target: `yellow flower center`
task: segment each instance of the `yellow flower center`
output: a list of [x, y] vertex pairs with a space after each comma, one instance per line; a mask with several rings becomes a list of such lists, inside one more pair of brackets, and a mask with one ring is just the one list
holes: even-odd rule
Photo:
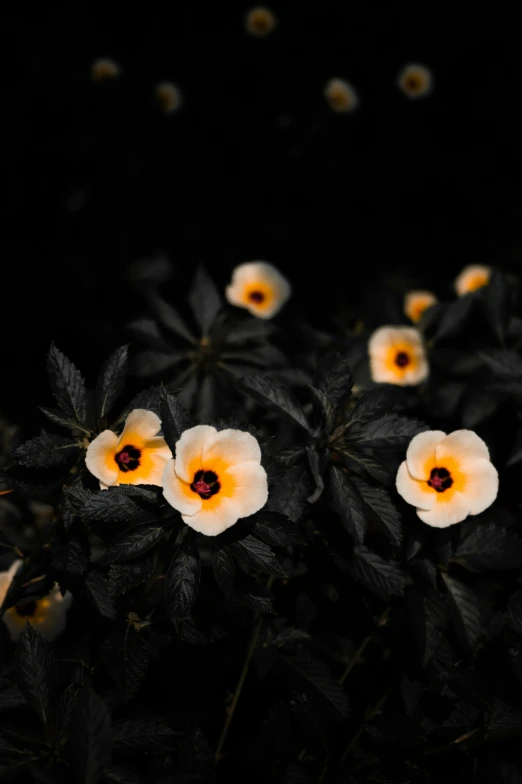
[[259, 303], [263, 302], [265, 298], [265, 294], [264, 293], [260, 291], [254, 290], [249, 293], [249, 298], [252, 302]]
[[469, 279], [467, 286], [469, 292], [472, 292], [487, 285], [488, 281], [488, 276], [483, 273], [477, 273]]
[[21, 617], [31, 617], [35, 615], [37, 609], [38, 603], [35, 599], [32, 601], [28, 601], [24, 603], [19, 604], [15, 606], [15, 612]]

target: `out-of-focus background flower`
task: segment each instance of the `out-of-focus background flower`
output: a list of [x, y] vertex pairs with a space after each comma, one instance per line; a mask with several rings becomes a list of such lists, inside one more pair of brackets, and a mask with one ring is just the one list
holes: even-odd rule
[[[452, 281], [467, 263], [493, 264], [509, 271], [520, 269], [522, 244], [521, 131], [518, 97], [522, 64], [516, 12], [496, 14], [480, 7], [427, 8], [413, 3], [381, 11], [367, 4], [324, 2], [272, 2], [268, 7], [274, 17], [247, 16], [255, 4], [179, 2], [168, 7], [97, 11], [76, 5], [38, 10], [10, 9], [1, 22], [5, 38], [12, 46], [4, 104], [3, 184], [7, 200], [1, 250], [2, 415], [32, 430], [42, 424], [34, 402], [48, 403], [43, 359], [52, 338], [92, 379], [102, 355], [128, 339], [123, 325], [143, 311], [130, 271], [137, 260], [164, 253], [175, 266], [166, 296], [178, 302], [198, 264], [203, 263], [223, 290], [235, 265], [257, 258], [273, 263], [293, 282], [293, 306], [313, 324], [329, 328], [334, 314], [381, 295], [381, 289], [429, 288], [442, 298], [452, 294]], [[424, 85], [405, 85], [403, 70], [409, 63], [425, 66], [431, 74], [431, 90], [419, 97]], [[328, 99], [328, 83], [343, 79], [354, 91], [348, 101]]]

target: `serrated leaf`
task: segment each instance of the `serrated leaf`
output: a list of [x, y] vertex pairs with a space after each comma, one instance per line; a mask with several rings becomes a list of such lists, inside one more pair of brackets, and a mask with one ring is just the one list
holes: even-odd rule
[[260, 614], [276, 614], [270, 598], [266, 596], [260, 596], [249, 593], [243, 593], [235, 592], [233, 594], [233, 598], [256, 612]]
[[160, 390], [158, 386], [151, 386], [137, 394], [124, 409], [112, 426], [113, 430], [125, 421], [130, 412], [136, 409], [144, 409], [152, 411], [159, 416], [160, 402]]
[[284, 547], [293, 544], [297, 544], [301, 542], [302, 538], [296, 524], [277, 513], [262, 512], [257, 515], [251, 529], [254, 534], [255, 534], [267, 544], [278, 547]]
[[68, 415], [56, 408], [38, 406], [39, 410], [52, 422], [61, 426], [67, 427], [71, 429], [79, 430], [85, 433], [91, 432], [86, 428], [80, 425], [77, 420], [76, 417]]
[[329, 470], [329, 485], [331, 506], [334, 512], [338, 515], [347, 531], [356, 543], [362, 544], [366, 533], [366, 516], [361, 496], [357, 488], [349, 478], [345, 471], [335, 466], [331, 466]]
[[51, 718], [56, 684], [56, 674], [54, 658], [50, 646], [33, 627], [27, 620], [24, 628], [18, 639], [14, 662], [14, 668], [18, 685], [26, 701], [39, 715], [43, 723], [47, 724]]
[[227, 545], [217, 542], [213, 550], [212, 557], [212, 565], [216, 581], [220, 589], [226, 594], [230, 593], [232, 589], [236, 572], [233, 558], [229, 550]]
[[392, 502], [386, 489], [372, 485], [360, 478], [354, 476], [353, 481], [360, 493], [365, 503], [374, 513], [373, 518], [379, 527], [392, 542], [399, 546], [402, 541], [402, 526], [401, 517], [398, 511]]
[[241, 344], [251, 342], [258, 342], [263, 340], [272, 334], [275, 330], [274, 326], [268, 322], [247, 316], [243, 321], [236, 321], [230, 325], [227, 334], [227, 343], [232, 344]]
[[512, 569], [522, 566], [522, 540], [518, 538], [512, 530], [493, 524], [484, 524], [476, 526], [458, 547], [454, 554], [450, 557], [450, 561], [456, 562], [473, 572], [478, 573], [490, 570], [499, 570]]
[[287, 576], [278, 561], [270, 546], [250, 534], [240, 539], [229, 544], [229, 550], [241, 564], [255, 571], [267, 574], [272, 574], [285, 577]]
[[184, 431], [192, 427], [192, 420], [189, 413], [177, 397], [163, 388], [161, 396], [160, 411], [160, 416], [162, 424], [162, 431], [167, 444], [171, 450], [174, 457], [176, 444]]
[[188, 299], [197, 322], [204, 336], [208, 335], [210, 329], [222, 307], [222, 300], [214, 283], [203, 266], [199, 266], [194, 277]]
[[398, 402], [401, 396], [401, 392], [397, 388], [390, 385], [381, 385], [378, 388], [365, 393], [356, 404], [348, 420], [351, 425], [356, 425], [361, 426], [370, 421], [380, 417], [385, 413], [389, 413]]
[[151, 307], [161, 323], [164, 327], [173, 333], [182, 338], [190, 343], [196, 343], [196, 339], [179, 314], [172, 306], [160, 297], [157, 293], [154, 292], [149, 294], [148, 299]]
[[72, 722], [71, 733], [72, 759], [76, 772], [76, 781], [82, 784], [98, 784], [100, 779], [110, 760], [111, 750], [111, 722], [109, 710], [99, 696], [87, 685], [80, 692]]
[[352, 566], [353, 576], [365, 585], [368, 589], [386, 599], [392, 596], [404, 596], [405, 577], [398, 563], [385, 560], [380, 556], [364, 547], [358, 546], [354, 548], [354, 560]]
[[516, 352], [511, 350], [491, 349], [491, 350], [479, 352], [480, 357], [493, 372], [497, 378], [508, 380], [519, 380], [522, 376], [522, 357]]
[[506, 736], [515, 733], [520, 734], [522, 727], [522, 710], [514, 708], [504, 702], [498, 701], [493, 711], [488, 724], [489, 734], [495, 736], [499, 735]]
[[67, 415], [74, 418], [79, 424], [83, 424], [86, 416], [86, 394], [85, 385], [80, 373], [69, 359], [52, 343], [47, 358], [47, 369], [51, 388], [59, 408]]
[[449, 304], [443, 311], [440, 318], [435, 338], [437, 341], [454, 335], [461, 331], [475, 306], [476, 296], [472, 293], [461, 297]]
[[511, 624], [513, 628], [517, 633], [522, 634], [522, 590], [517, 590], [511, 597], [509, 601], [508, 608]]
[[148, 318], [141, 318], [126, 324], [126, 328], [130, 335], [146, 345], [161, 351], [170, 351], [169, 345], [163, 337], [156, 321]]
[[73, 538], [68, 541], [61, 541], [56, 537], [52, 540], [50, 561], [53, 568], [59, 572], [64, 572], [70, 575], [83, 575], [87, 569], [89, 561], [89, 554], [84, 549], [79, 541]]
[[188, 616], [197, 596], [199, 585], [201, 567], [198, 549], [193, 537], [189, 533], [184, 539], [170, 564], [165, 581], [164, 598], [167, 613], [171, 621], [175, 622]]
[[106, 490], [102, 490], [90, 497], [81, 511], [81, 516], [85, 521], [116, 522], [131, 522], [143, 517], [143, 511], [126, 492], [119, 487], [110, 487]]
[[109, 545], [103, 557], [102, 562], [107, 565], [127, 561], [142, 555], [149, 550], [169, 531], [169, 527], [154, 521], [132, 527], [116, 538]]
[[63, 463], [77, 455], [79, 451], [78, 444], [69, 438], [57, 435], [44, 434], [29, 440], [19, 446], [11, 456], [11, 458], [14, 464], [37, 469], [53, 467]]
[[258, 376], [244, 376], [239, 382], [242, 389], [262, 406], [275, 410], [280, 415], [284, 416], [292, 422], [304, 428], [307, 432], [311, 433], [312, 429], [301, 406], [289, 388], [282, 384], [271, 379]]
[[335, 413], [342, 402], [347, 398], [351, 391], [353, 383], [350, 365], [347, 358], [336, 352], [330, 352], [319, 361], [314, 379], [313, 385], [322, 392]]
[[130, 700], [138, 690], [146, 676], [150, 661], [151, 655], [151, 649], [134, 629], [132, 626], [128, 626], [125, 636], [123, 654], [124, 681], [125, 687], [125, 697], [126, 701]]
[[187, 351], [173, 351], [172, 349], [160, 350], [155, 350], [147, 349], [147, 350], [139, 352], [134, 356], [132, 363], [132, 371], [136, 376], [143, 377], [156, 376], [171, 368], [187, 359]]
[[120, 721], [114, 728], [113, 743], [114, 749], [129, 754], [138, 754], [143, 752], [161, 749], [171, 745], [177, 733], [169, 727], [162, 721], [145, 718], [140, 718]]
[[428, 426], [417, 420], [409, 418], [399, 414], [391, 413], [370, 421], [362, 427], [360, 423], [349, 429], [347, 440], [360, 446], [366, 448], [385, 450], [386, 449], [398, 450], [406, 447], [414, 436], [427, 430]]
[[511, 293], [505, 276], [498, 270], [493, 271], [487, 286], [482, 289], [482, 298], [484, 303], [486, 315], [497, 338], [502, 343], [504, 340], [510, 317], [510, 305]]
[[457, 635], [461, 643], [468, 652], [472, 652], [482, 630], [482, 621], [480, 611], [478, 607], [478, 598], [468, 586], [444, 572], [440, 572], [448, 590], [450, 612]]
[[109, 588], [112, 597], [117, 597], [123, 595], [132, 588], [148, 580], [152, 573], [152, 565], [150, 561], [145, 561], [137, 564], [114, 564], [110, 566], [108, 574]]
[[308, 633], [301, 629], [290, 627], [286, 627], [281, 629], [273, 640], [271, 644], [278, 646], [284, 645], [288, 643], [310, 641], [312, 637]]
[[298, 674], [303, 680], [303, 685], [307, 684], [312, 686], [315, 691], [322, 695], [334, 709], [340, 718], [347, 718], [349, 714], [349, 706], [347, 697], [338, 682], [334, 680], [327, 668], [323, 663], [312, 659], [304, 659], [286, 656], [281, 656], [280, 659], [286, 666], [291, 671]]
[[0, 690], [0, 710], [12, 710], [12, 708], [18, 707], [27, 703], [19, 687], [16, 683], [2, 683]]
[[96, 412], [98, 417], [105, 417], [110, 411], [123, 390], [129, 369], [129, 345], [124, 345], [115, 350], [107, 359], [102, 367], [97, 381], [96, 394]]
[[306, 464], [301, 463], [286, 470], [284, 476], [279, 477], [269, 489], [269, 495], [265, 510], [278, 513], [287, 517], [294, 522], [298, 522], [308, 507], [307, 497], [311, 494], [312, 487], [309, 470]]
[[104, 575], [100, 572], [92, 570], [87, 576], [85, 580], [85, 586], [100, 615], [107, 620], [113, 620], [118, 616], [110, 595], [108, 583]]

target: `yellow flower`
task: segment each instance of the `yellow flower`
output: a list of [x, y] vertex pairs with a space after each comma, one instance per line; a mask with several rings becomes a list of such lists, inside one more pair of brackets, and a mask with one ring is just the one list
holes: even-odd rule
[[380, 383], [387, 383], [401, 385], [416, 385], [426, 379], [429, 373], [429, 368], [424, 349], [421, 336], [417, 329], [410, 327], [401, 327], [385, 326], [376, 330], [371, 337], [369, 343], [369, 350], [371, 374], [373, 381]]
[[404, 312], [413, 323], [418, 323], [421, 319], [424, 312], [438, 301], [434, 294], [428, 291], [411, 291], [406, 295], [404, 303]]
[[359, 103], [358, 95], [353, 87], [347, 82], [339, 78], [332, 78], [327, 83], [324, 89], [323, 93], [333, 112], [346, 113], [354, 111], [358, 107]]
[[407, 450], [406, 459], [399, 468], [396, 481], [397, 490], [406, 502], [417, 507], [417, 514], [422, 521], [431, 526], [442, 528], [461, 522], [468, 516], [481, 513], [494, 502], [498, 491], [498, 473], [490, 461], [487, 445], [471, 430], [458, 430], [448, 435], [441, 431], [430, 431], [419, 434], [413, 438]]
[[433, 76], [431, 71], [424, 65], [412, 63], [403, 67], [399, 73], [397, 79], [397, 83], [399, 87], [406, 96], [411, 99], [417, 99], [425, 96], [430, 93], [433, 88]]
[[86, 463], [88, 470], [99, 480], [102, 488], [123, 484], [148, 484], [161, 486], [163, 473], [166, 464], [172, 455], [164, 439], [157, 435], [161, 428], [161, 421], [155, 413], [141, 409], [135, 409], [128, 416], [123, 431], [119, 436], [111, 430], [105, 430], [92, 441], [87, 450]]
[[163, 493], [169, 504], [179, 511], [185, 523], [193, 529], [208, 536], [218, 535], [242, 518], [252, 515], [264, 506], [268, 498], [267, 475], [261, 464], [261, 452], [257, 440], [247, 432], [231, 429], [217, 431], [213, 426], [199, 425], [185, 431], [176, 445], [176, 458], [168, 461], [163, 478]]
[[93, 81], [98, 82], [116, 78], [120, 76], [121, 72], [120, 66], [114, 61], [108, 58], [99, 58], [98, 60], [94, 61], [91, 67], [91, 74]]
[[156, 85], [155, 90], [155, 94], [163, 112], [167, 114], [171, 114], [177, 111], [180, 107], [182, 103], [182, 96], [178, 87], [167, 80]]
[[[51, 641], [57, 638], [64, 630], [66, 623], [66, 613], [73, 599], [72, 593], [66, 592], [63, 597], [56, 583], [50, 593], [46, 596], [28, 600], [8, 609], [4, 614], [2, 618], [8, 630], [12, 640], [16, 641], [23, 630], [27, 620], [37, 632], [46, 640]], [[11, 566], [9, 570], [0, 574], [0, 607], [3, 602], [15, 574], [22, 563], [21, 559], [17, 560]]]
[[230, 304], [247, 309], [254, 316], [264, 319], [270, 319], [279, 311], [291, 295], [291, 286], [285, 277], [272, 265], [261, 261], [242, 263], [234, 269], [231, 283], [226, 289], [226, 297]]
[[277, 20], [273, 12], [269, 9], [262, 6], [261, 6], [250, 9], [247, 13], [245, 19], [245, 28], [248, 33], [255, 36], [262, 37], [271, 33], [275, 28], [277, 24]]
[[455, 281], [455, 287], [457, 294], [461, 297], [468, 293], [473, 292], [480, 288], [486, 286], [489, 282], [491, 275], [491, 268], [484, 265], [469, 265], [463, 269]]

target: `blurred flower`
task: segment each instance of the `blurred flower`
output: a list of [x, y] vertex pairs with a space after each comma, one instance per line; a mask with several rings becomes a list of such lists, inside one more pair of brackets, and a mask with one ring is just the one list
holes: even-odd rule
[[434, 294], [428, 291], [412, 291], [406, 294], [404, 305], [404, 312], [410, 319], [414, 323], [419, 322], [422, 316], [427, 309], [438, 302], [438, 301]]
[[253, 315], [263, 319], [269, 319], [276, 315], [290, 297], [291, 287], [286, 278], [272, 265], [261, 261], [243, 263], [234, 269], [231, 283], [226, 289], [227, 300], [233, 305], [245, 308]]
[[261, 465], [261, 452], [257, 440], [247, 432], [231, 429], [218, 431], [212, 426], [200, 425], [184, 431], [176, 446], [176, 459], [168, 461], [163, 478], [163, 492], [168, 503], [180, 512], [185, 523], [193, 529], [208, 536], [218, 535], [242, 518], [252, 515], [264, 506], [268, 497], [266, 470]]
[[277, 20], [273, 12], [269, 9], [263, 6], [259, 6], [251, 9], [247, 12], [245, 20], [245, 29], [249, 34], [260, 37], [270, 34], [275, 28], [277, 24]]
[[455, 287], [457, 294], [461, 297], [468, 293], [473, 292], [480, 288], [486, 286], [489, 282], [491, 275], [491, 268], [484, 265], [469, 265], [463, 269], [455, 281]]
[[406, 502], [417, 507], [417, 515], [424, 522], [431, 526], [443, 528], [463, 521], [467, 516], [481, 513], [495, 501], [498, 491], [498, 473], [490, 461], [488, 448], [482, 439], [471, 430], [458, 430], [448, 435], [441, 431], [428, 431], [416, 435], [409, 444], [405, 460], [398, 470], [396, 482], [397, 490]]
[[332, 110], [338, 113], [346, 113], [354, 111], [359, 106], [359, 98], [354, 88], [347, 82], [339, 78], [332, 78], [327, 83], [324, 89], [324, 95]]
[[180, 108], [182, 103], [182, 96], [178, 87], [171, 82], [165, 81], [156, 85], [155, 90], [155, 94], [163, 112], [167, 114], [172, 114]]
[[370, 359], [371, 376], [374, 382], [395, 384], [404, 386], [418, 384], [427, 378], [429, 371], [421, 336], [417, 329], [409, 327], [401, 327], [385, 326], [376, 330], [370, 338], [368, 347]]
[[405, 66], [400, 70], [397, 79], [397, 83], [402, 92], [410, 99], [418, 99], [430, 93], [433, 88], [433, 76], [431, 71], [426, 66], [419, 64], [413, 63]]
[[[63, 597], [56, 583], [50, 593], [46, 596], [26, 600], [7, 610], [2, 617], [13, 641], [17, 640], [24, 628], [27, 620], [43, 638], [49, 641], [56, 639], [64, 630], [66, 623], [66, 613], [72, 602], [73, 598], [72, 593], [66, 592]], [[9, 570], [0, 574], [0, 607], [3, 602], [15, 574], [23, 562], [17, 559], [11, 566]]]
[[123, 431], [119, 436], [111, 430], [106, 430], [99, 434], [89, 445], [86, 455], [86, 464], [88, 469], [100, 482], [102, 489], [121, 484], [148, 484], [161, 486], [163, 473], [166, 464], [172, 455], [164, 439], [157, 435], [161, 428], [161, 421], [155, 413], [142, 409], [135, 409], [128, 415]]
[[121, 68], [116, 62], [108, 58], [100, 58], [93, 62], [91, 68], [91, 75], [94, 82], [99, 82], [119, 77], [121, 73]]

